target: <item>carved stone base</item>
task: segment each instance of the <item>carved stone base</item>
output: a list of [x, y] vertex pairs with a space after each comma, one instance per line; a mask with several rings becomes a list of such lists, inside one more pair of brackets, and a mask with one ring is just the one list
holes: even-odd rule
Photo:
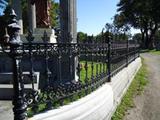
[[[34, 42], [42, 43], [43, 42], [42, 38], [44, 34], [45, 30], [49, 38], [49, 41], [47, 42], [52, 43], [57, 43], [57, 42], [54, 30], [50, 28], [37, 28], [35, 29], [34, 29], [33, 33], [34, 39], [33, 43]], [[21, 38], [23, 42], [27, 42], [27, 38], [26, 40], [27, 34], [24, 35], [21, 35]]]

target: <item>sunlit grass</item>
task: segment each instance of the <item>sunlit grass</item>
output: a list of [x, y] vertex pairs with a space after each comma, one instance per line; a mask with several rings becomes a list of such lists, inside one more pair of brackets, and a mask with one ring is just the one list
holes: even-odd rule
[[154, 50], [150, 50], [149, 53], [156, 55], [160, 55], [160, 51]]
[[135, 77], [132, 83], [131, 84], [131, 85], [127, 91], [127, 92], [123, 98], [120, 104], [117, 108], [117, 109], [112, 118], [112, 120], [123, 120], [123, 116], [124, 117], [127, 110], [133, 107], [134, 107], [134, 103], [133, 98], [136, 96], [134, 95], [138, 95], [142, 93], [144, 89], [148, 82], [147, 76], [148, 72], [145, 63], [144, 65], [144, 61], [143, 64], [141, 68]]
[[[106, 63], [96, 62], [91, 63], [93, 62], [87, 62], [87, 72], [85, 68], [86, 62], [85, 61], [81, 61], [80, 64], [81, 64], [80, 79], [82, 82], [83, 83], [87, 82], [85, 81], [89, 81], [93, 78], [92, 77], [96, 78], [96, 76], [100, 74], [101, 71], [101, 73], [104, 72], [106, 73], [106, 65], [107, 67]], [[93, 70], [92, 67], [92, 63], [93, 65]], [[86, 75], [87, 73], [87, 77]]]

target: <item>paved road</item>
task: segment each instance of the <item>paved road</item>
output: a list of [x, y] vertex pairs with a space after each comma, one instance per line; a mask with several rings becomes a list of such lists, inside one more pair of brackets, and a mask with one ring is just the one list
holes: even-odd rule
[[160, 120], [160, 55], [154, 55], [147, 53], [145, 53], [141, 55], [145, 60], [147, 62], [145, 62], [148, 68], [149, 72], [149, 73], [148, 77], [150, 81], [148, 86], [146, 88], [143, 94], [144, 95], [138, 96], [134, 99], [135, 103], [135, 108], [132, 109], [128, 111], [126, 116], [125, 116], [124, 120]]
[[12, 107], [12, 102], [10, 101], [0, 101], [0, 120], [13, 120], [13, 116]]

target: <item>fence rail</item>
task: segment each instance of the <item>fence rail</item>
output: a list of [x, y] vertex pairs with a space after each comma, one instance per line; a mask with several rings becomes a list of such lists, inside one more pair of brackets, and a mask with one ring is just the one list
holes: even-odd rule
[[[1, 41], [0, 45], [1, 45], [0, 53], [5, 53], [7, 57], [11, 58], [12, 69], [6, 72], [13, 72], [14, 99], [13, 102], [14, 107], [13, 109], [15, 116], [15, 120], [24, 120], [27, 116], [27, 109], [30, 116], [40, 112], [58, 107], [73, 101], [87, 95], [101, 86], [105, 83], [111, 81], [111, 77], [119, 71], [125, 67], [127, 67], [129, 63], [135, 60], [139, 55], [139, 45], [130, 41], [126, 40], [120, 41], [114, 41], [108, 36], [103, 37], [103, 42], [91, 43], [47, 43], [48, 39], [46, 32], [44, 32], [43, 43], [33, 43], [34, 38], [30, 32], [27, 38], [28, 43], [22, 43], [19, 37], [18, 32], [19, 28], [16, 23], [15, 19], [15, 15], [13, 12], [11, 15], [11, 23], [7, 26], [9, 35], [6, 33], [5, 38]], [[26, 82], [23, 72], [28, 72], [28, 81]], [[36, 76], [37, 71], [40, 73], [39, 82], [36, 82]], [[26, 90], [25, 86], [27, 84], [31, 84], [31, 88]], [[37, 90], [34, 83], [38, 84], [38, 90]]]

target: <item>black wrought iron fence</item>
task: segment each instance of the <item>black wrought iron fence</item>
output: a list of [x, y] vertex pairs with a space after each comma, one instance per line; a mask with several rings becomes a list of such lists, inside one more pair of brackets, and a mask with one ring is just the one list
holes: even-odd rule
[[[30, 116], [43, 111], [55, 108], [76, 100], [90, 93], [98, 88], [107, 82], [110, 82], [112, 76], [125, 67], [127, 67], [129, 63], [135, 60], [139, 55], [139, 45], [135, 43], [131, 43], [127, 40], [121, 41], [116, 41], [112, 40], [109, 36], [104, 35], [102, 42], [80, 43], [48, 43], [48, 35], [44, 31], [43, 43], [34, 43], [34, 37], [30, 31], [27, 38], [28, 43], [22, 43], [19, 37], [18, 30], [20, 29], [16, 21], [14, 12], [12, 10], [11, 18], [6, 30], [6, 34], [4, 38], [0, 43], [1, 47], [1, 51], [0, 52], [7, 55], [7, 57], [11, 58], [12, 70], [7, 72], [13, 72], [13, 87], [14, 93], [13, 102], [14, 108], [13, 108], [15, 120], [24, 120], [27, 116], [27, 111]], [[30, 87], [26, 86], [30, 84]]]

